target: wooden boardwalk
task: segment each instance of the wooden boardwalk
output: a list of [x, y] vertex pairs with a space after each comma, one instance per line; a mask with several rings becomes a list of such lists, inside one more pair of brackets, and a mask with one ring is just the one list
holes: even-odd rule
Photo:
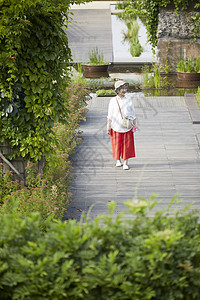
[[92, 218], [107, 211], [107, 205], [109, 201], [115, 200], [117, 204], [116, 214], [124, 209], [123, 201], [139, 196], [148, 198], [153, 193], [159, 194], [158, 198], [163, 201], [158, 207], [167, 206], [170, 200], [175, 194], [179, 194], [184, 201], [177, 206], [182, 207], [195, 200], [194, 208], [199, 207], [200, 203], [200, 151], [196, 136], [200, 130], [200, 126], [192, 123], [184, 97], [146, 97], [134, 96], [133, 100], [137, 116], [139, 130], [135, 133], [136, 153], [136, 157], [129, 160], [130, 169], [126, 171], [121, 168], [115, 168], [115, 162], [112, 158], [110, 139], [106, 132], [106, 122], [108, 105], [110, 98], [104, 97], [93, 98], [88, 104], [89, 111], [86, 116], [87, 120], [81, 124], [80, 128], [83, 132], [83, 140], [77, 148], [76, 154], [73, 157], [74, 172], [77, 176], [72, 185], [71, 190], [74, 196], [72, 202], [68, 207], [67, 218], [75, 218], [79, 221], [81, 214], [81, 210], [87, 213], [90, 206], [95, 204], [91, 211], [90, 215]]

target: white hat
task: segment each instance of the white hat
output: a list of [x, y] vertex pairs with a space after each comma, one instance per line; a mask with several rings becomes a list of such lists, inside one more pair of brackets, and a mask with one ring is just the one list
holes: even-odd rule
[[116, 90], [120, 87], [126, 84], [129, 85], [127, 83], [121, 80], [119, 80], [115, 82], [115, 90]]

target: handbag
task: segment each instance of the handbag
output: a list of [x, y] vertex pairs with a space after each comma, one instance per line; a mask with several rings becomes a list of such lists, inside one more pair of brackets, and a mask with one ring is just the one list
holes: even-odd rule
[[122, 112], [118, 101], [117, 98], [116, 99], [119, 109], [122, 119], [122, 125], [123, 127], [128, 129], [132, 127], [132, 120], [129, 119], [129, 117], [125, 116], [122, 115]]

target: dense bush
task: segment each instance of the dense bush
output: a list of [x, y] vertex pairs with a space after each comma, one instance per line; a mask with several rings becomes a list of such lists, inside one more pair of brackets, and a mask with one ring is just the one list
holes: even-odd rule
[[110, 215], [97, 217], [93, 222], [86, 219], [84, 223], [77, 223], [71, 220], [66, 223], [56, 222], [58, 223], [46, 222], [46, 232], [42, 232], [40, 228], [40, 217], [33, 214], [25, 218], [15, 214], [0, 215], [0, 254], [1, 258], [0, 271], [0, 298], [5, 300], [10, 299], [46, 299], [57, 300], [62, 299], [75, 300], [80, 299], [145, 300], [153, 299], [160, 300], [178, 299], [191, 300], [199, 300], [200, 288], [200, 226], [198, 216], [188, 210], [181, 210], [172, 213], [171, 202], [168, 209], [155, 212], [155, 217], [148, 217], [149, 209], [153, 208], [157, 202], [153, 197], [148, 201], [142, 199], [138, 201], [131, 201], [127, 202], [129, 218], [124, 214], [113, 217], [114, 201], [109, 204]]
[[86, 109], [86, 99], [87, 91], [79, 84], [73, 84], [72, 82], [65, 92], [66, 103], [69, 111], [67, 124], [58, 123], [53, 128], [57, 140], [56, 143], [52, 143], [54, 150], [54, 155], [49, 157], [43, 174], [38, 174], [36, 177], [36, 164], [31, 162], [28, 163], [27, 171], [26, 186], [25, 186], [17, 181], [12, 181], [12, 174], [3, 174], [3, 170], [0, 170], [0, 215], [12, 211], [17, 212], [24, 216], [27, 215], [31, 212], [39, 212], [44, 221], [48, 218], [49, 214], [53, 218], [61, 219], [66, 206], [71, 197], [69, 190], [72, 178], [72, 166], [70, 160], [70, 156], [79, 142], [81, 141], [80, 133], [77, 129], [79, 126], [80, 120], [84, 120]]
[[12, 148], [17, 149], [12, 156], [20, 156], [30, 158], [34, 161], [40, 160], [42, 156], [48, 157], [52, 152], [53, 127], [55, 122], [64, 121], [65, 117], [69, 109], [65, 106], [63, 93], [69, 81], [68, 74], [69, 62], [71, 58], [71, 52], [69, 48], [65, 28], [70, 20], [69, 13], [70, 5], [74, 3], [83, 3], [89, 0], [48, 0], [44, 1], [38, 0], [11, 0], [13, 1], [2, 0], [0, 6], [0, 76], [0, 142], [8, 141]]

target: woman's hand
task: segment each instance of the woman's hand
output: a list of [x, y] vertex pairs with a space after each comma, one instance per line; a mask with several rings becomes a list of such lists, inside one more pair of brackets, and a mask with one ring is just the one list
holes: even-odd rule
[[108, 119], [107, 126], [107, 134], [110, 135], [111, 129], [111, 120]]
[[137, 131], [138, 130], [137, 126], [133, 126], [132, 131], [133, 133]]
[[136, 119], [134, 119], [133, 122], [133, 126], [132, 131], [133, 133], [137, 131], [138, 129], [137, 125], [136, 124]]

